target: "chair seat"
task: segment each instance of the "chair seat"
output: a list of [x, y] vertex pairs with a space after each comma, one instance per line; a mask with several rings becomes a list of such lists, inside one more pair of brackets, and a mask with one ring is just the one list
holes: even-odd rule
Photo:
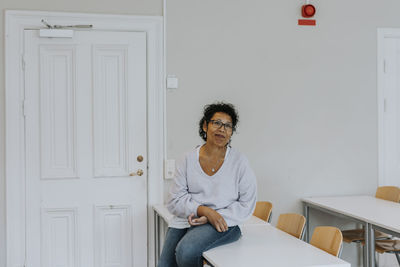
[[253, 215], [267, 222], [270, 222], [271, 217], [272, 209], [273, 206], [271, 202], [265, 201], [257, 201], [256, 204], [255, 211], [254, 209]]
[[[353, 229], [351, 230], [346, 230], [342, 231], [343, 239], [343, 241], [348, 243], [355, 242], [360, 242], [364, 241], [364, 230], [362, 229]], [[390, 237], [390, 235], [384, 233], [379, 231], [375, 230], [375, 238], [376, 240], [383, 239], [389, 239]]]
[[338, 228], [329, 226], [319, 226], [315, 228], [309, 244], [310, 244], [318, 248], [323, 250], [336, 257], [339, 255], [342, 244], [342, 234], [340, 230]]
[[400, 240], [377, 240], [375, 243], [375, 248], [378, 253], [393, 252], [400, 252]]

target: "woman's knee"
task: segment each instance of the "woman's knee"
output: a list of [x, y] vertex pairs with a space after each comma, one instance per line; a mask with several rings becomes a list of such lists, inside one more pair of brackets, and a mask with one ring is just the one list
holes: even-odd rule
[[197, 266], [199, 261], [200, 262], [201, 262], [202, 256], [202, 252], [196, 244], [196, 242], [185, 242], [185, 240], [182, 240], [182, 242], [179, 242], [176, 248], [175, 254], [176, 256], [176, 261], [179, 267], [180, 266]]

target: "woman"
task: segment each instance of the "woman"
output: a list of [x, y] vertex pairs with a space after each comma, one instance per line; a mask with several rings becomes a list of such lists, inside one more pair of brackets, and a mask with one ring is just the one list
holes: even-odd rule
[[256, 201], [256, 178], [246, 158], [237, 151], [229, 146], [232, 134], [236, 129], [238, 118], [237, 112], [232, 104], [218, 103], [205, 106], [203, 117], [199, 124], [199, 134], [206, 143], [186, 155], [183, 161], [177, 165], [176, 176], [170, 192], [170, 198], [167, 205], [168, 210], [175, 216], [169, 226], [158, 267], [189, 267], [203, 266], [202, 253], [212, 248], [238, 240], [241, 236], [241, 232], [238, 226], [250, 217], [254, 209]]

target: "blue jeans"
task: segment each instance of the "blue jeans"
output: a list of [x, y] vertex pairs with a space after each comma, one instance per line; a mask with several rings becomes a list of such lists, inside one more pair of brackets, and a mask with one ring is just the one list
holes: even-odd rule
[[239, 226], [229, 227], [226, 232], [218, 232], [211, 224], [207, 223], [207, 224], [192, 227], [184, 229], [168, 228], [161, 256], [157, 267], [199, 267], [203, 266], [202, 252], [203, 252], [215, 247], [236, 241], [241, 237], [241, 233]]

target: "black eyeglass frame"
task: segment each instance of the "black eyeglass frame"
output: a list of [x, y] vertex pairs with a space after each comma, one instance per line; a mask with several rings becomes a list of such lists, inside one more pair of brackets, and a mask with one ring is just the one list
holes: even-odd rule
[[222, 121], [218, 120], [209, 120], [209, 123], [213, 123], [211, 124], [216, 127], [218, 129], [222, 128], [223, 126], [226, 131], [233, 131], [233, 127], [232, 123], [223, 123]]

